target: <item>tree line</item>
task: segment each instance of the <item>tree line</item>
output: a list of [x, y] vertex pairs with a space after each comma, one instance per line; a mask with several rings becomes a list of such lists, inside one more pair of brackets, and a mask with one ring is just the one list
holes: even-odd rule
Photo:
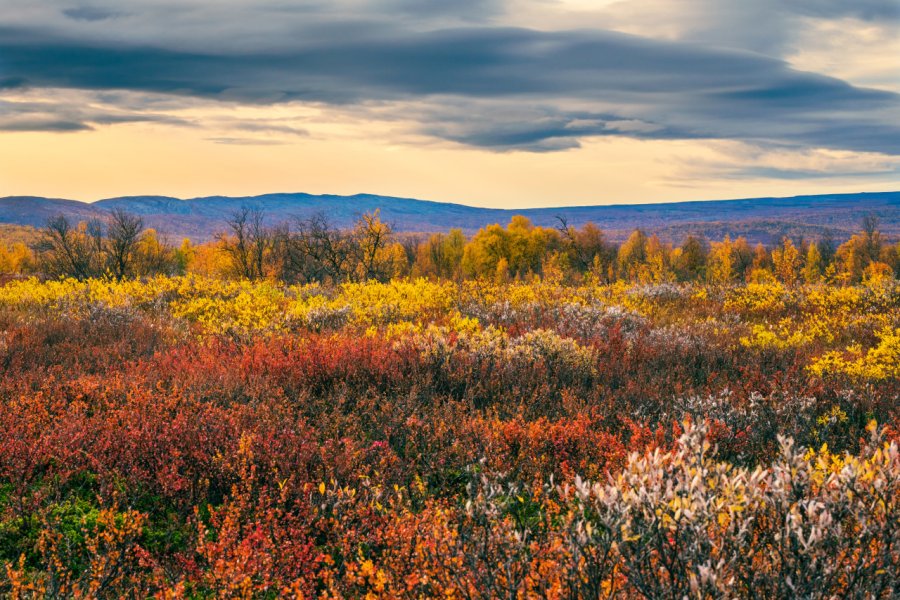
[[507, 225], [489, 224], [469, 238], [459, 229], [428, 235], [398, 233], [375, 212], [363, 214], [349, 229], [335, 226], [322, 212], [270, 226], [262, 210], [245, 208], [230, 215], [222, 232], [211, 242], [196, 245], [185, 239], [177, 248], [145, 225], [140, 217], [116, 208], [106, 218], [76, 223], [61, 215], [49, 220], [28, 252], [21, 243], [11, 249], [0, 247], [0, 272], [34, 272], [50, 277], [107, 277], [119, 279], [160, 274], [172, 275], [190, 272], [243, 279], [279, 279], [289, 283], [334, 283], [389, 279], [399, 277], [522, 279], [538, 276], [573, 281], [665, 283], [695, 281], [724, 284], [746, 281], [778, 280], [788, 285], [825, 281], [850, 284], [873, 278], [900, 277], [900, 244], [886, 242], [873, 215], [863, 219], [859, 232], [840, 245], [827, 235], [815, 240], [784, 238], [775, 246], [751, 245], [743, 236], [713, 241], [689, 234], [676, 246], [638, 228], [621, 244], [614, 243], [597, 225], [589, 223], [577, 228], [560, 218], [556, 227], [535, 226], [525, 216], [514, 216]]
[[155, 230], [146, 228], [142, 218], [120, 209], [111, 210], [105, 219], [92, 219], [86, 222], [74, 223], [62, 215], [50, 218], [32, 247], [34, 255], [32, 262], [34, 271], [49, 277], [72, 277], [78, 279], [105, 277], [120, 279], [145, 275], [162, 274], [174, 275], [185, 271], [187, 266], [184, 255], [158, 236]]

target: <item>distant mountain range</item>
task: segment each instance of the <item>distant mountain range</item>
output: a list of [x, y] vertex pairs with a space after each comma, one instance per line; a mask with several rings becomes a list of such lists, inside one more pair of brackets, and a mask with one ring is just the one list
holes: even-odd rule
[[113, 198], [87, 203], [70, 200], [19, 196], [0, 198], [0, 223], [41, 227], [52, 216], [63, 214], [77, 221], [103, 216], [112, 208], [121, 208], [142, 216], [147, 226], [174, 240], [188, 237], [197, 242], [207, 241], [223, 230], [228, 216], [244, 206], [263, 210], [270, 224], [323, 212], [334, 225], [348, 227], [363, 213], [380, 208], [382, 219], [392, 224], [397, 232], [437, 232], [459, 227], [469, 234], [488, 224], [508, 222], [513, 215], [525, 215], [537, 225], [556, 226], [560, 216], [576, 227], [591, 221], [606, 231], [611, 239], [621, 241], [637, 227], [658, 235], [666, 241], [679, 242], [688, 234], [699, 234], [711, 239], [721, 239], [725, 234], [746, 236], [751, 242], [771, 243], [785, 236], [817, 238], [829, 231], [837, 241], [845, 239], [858, 230], [861, 219], [869, 213], [880, 217], [882, 233], [893, 239], [900, 238], [900, 192], [885, 192], [711, 201], [700, 201], [657, 204], [591, 206], [527, 209], [493, 209], [404, 198], [363, 194], [345, 196], [290, 193], [243, 197], [215, 196], [189, 199], [155, 196], [140, 196]]

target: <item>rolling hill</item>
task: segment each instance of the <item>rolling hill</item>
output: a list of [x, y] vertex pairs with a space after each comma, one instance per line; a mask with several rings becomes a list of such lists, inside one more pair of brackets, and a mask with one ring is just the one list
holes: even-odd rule
[[63, 214], [77, 221], [103, 216], [115, 207], [143, 216], [146, 224], [172, 239], [188, 237], [197, 242], [211, 239], [224, 228], [227, 217], [244, 206], [262, 209], [271, 224], [323, 211], [336, 226], [347, 227], [362, 213], [380, 208], [382, 218], [393, 224], [397, 232], [437, 232], [459, 227], [469, 234], [490, 223], [506, 223], [515, 214], [525, 215], [538, 225], [557, 226], [561, 216], [574, 226], [592, 221], [605, 230], [613, 240], [622, 240], [637, 227], [659, 234], [666, 241], [680, 242], [686, 234], [697, 234], [718, 240], [726, 234], [746, 236], [751, 242], [769, 243], [784, 236], [815, 238], [829, 232], [839, 241], [857, 231], [863, 215], [875, 214], [880, 218], [882, 231], [890, 238], [900, 238], [900, 192], [885, 192], [711, 201], [699, 201], [656, 204], [589, 206], [509, 210], [482, 208], [458, 204], [364, 194], [345, 196], [290, 193], [243, 197], [214, 196], [188, 199], [157, 196], [138, 196], [113, 198], [87, 203], [70, 200], [20, 196], [0, 198], [0, 223], [40, 227], [52, 216]]

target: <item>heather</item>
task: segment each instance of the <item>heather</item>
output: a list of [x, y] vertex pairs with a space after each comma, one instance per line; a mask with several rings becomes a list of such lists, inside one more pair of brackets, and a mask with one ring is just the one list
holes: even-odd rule
[[554, 597], [558, 598], [893, 597], [898, 587], [900, 468], [896, 437], [900, 362], [900, 297], [893, 278], [870, 279], [863, 285], [756, 283], [728, 284], [569, 281], [549, 276], [518, 281], [408, 279], [287, 285], [276, 280], [228, 280], [195, 276], [132, 279], [16, 279], [0, 287], [0, 587], [4, 595], [66, 597]]

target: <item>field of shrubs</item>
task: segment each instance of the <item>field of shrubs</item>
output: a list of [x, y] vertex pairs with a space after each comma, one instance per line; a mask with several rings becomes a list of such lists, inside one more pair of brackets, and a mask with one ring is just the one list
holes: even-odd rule
[[892, 275], [849, 284], [760, 281], [753, 283], [564, 281], [548, 271], [543, 278], [448, 280], [415, 278], [291, 286], [274, 279], [230, 280], [199, 275], [71, 279], [12, 278], [0, 287], [0, 592], [4, 597], [639, 598], [896, 598], [900, 593], [900, 288]]

